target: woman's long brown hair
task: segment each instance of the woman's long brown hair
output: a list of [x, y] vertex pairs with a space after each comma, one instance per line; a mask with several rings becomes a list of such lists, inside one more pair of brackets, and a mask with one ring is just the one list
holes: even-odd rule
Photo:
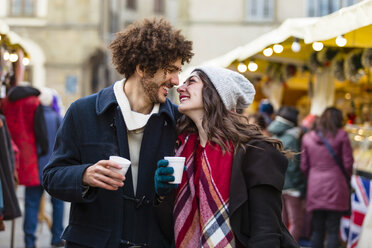
[[333, 137], [335, 137], [337, 133], [338, 129], [339, 129], [343, 127], [343, 119], [342, 112], [338, 109], [334, 107], [329, 107], [324, 110], [324, 111], [318, 120], [316, 129], [320, 131], [325, 135], [329, 133]]
[[[203, 107], [205, 113], [203, 117], [202, 124], [207, 135], [208, 140], [220, 146], [223, 151], [230, 151], [227, 145], [229, 141], [231, 141], [235, 149], [240, 146], [244, 149], [248, 142], [253, 139], [257, 140], [261, 140], [269, 143], [282, 153], [286, 154], [280, 141], [263, 135], [258, 126], [254, 124], [249, 124], [246, 116], [227, 110], [220, 97], [207, 75], [203, 72], [199, 70], [194, 70], [203, 82], [202, 96], [203, 100]], [[183, 133], [198, 133], [197, 127], [191, 119], [184, 114], [178, 121], [177, 130], [178, 134]]]

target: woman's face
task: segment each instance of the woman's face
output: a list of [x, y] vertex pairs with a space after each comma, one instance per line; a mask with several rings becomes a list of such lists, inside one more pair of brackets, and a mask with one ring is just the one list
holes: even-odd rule
[[179, 94], [180, 104], [178, 110], [182, 113], [190, 117], [196, 114], [204, 114], [203, 104], [202, 91], [203, 87], [203, 83], [199, 76], [194, 71], [187, 79], [184, 84], [178, 87], [177, 91], [180, 95]]

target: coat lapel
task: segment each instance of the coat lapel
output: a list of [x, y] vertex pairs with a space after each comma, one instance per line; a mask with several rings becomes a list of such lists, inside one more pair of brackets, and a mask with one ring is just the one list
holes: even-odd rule
[[231, 217], [237, 209], [248, 199], [247, 190], [247, 189], [243, 172], [242, 166], [243, 166], [245, 151], [240, 147], [239, 147], [237, 152], [234, 157], [233, 162], [231, 178], [230, 187], [229, 213]]

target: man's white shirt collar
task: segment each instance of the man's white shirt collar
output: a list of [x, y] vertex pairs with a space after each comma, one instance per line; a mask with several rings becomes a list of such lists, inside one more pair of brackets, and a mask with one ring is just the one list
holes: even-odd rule
[[152, 111], [148, 114], [144, 114], [133, 111], [131, 109], [129, 101], [125, 93], [124, 92], [124, 85], [125, 79], [122, 79], [122, 80], [115, 82], [114, 87], [113, 86], [115, 96], [122, 113], [128, 130], [130, 131], [143, 128], [147, 123], [147, 122], [152, 114], [160, 112], [159, 111], [160, 103], [154, 104]]

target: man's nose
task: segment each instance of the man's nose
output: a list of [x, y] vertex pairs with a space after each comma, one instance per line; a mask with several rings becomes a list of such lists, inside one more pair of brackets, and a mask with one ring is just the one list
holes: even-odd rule
[[171, 84], [175, 86], [179, 85], [179, 78], [178, 73], [176, 73], [172, 75], [171, 80]]

